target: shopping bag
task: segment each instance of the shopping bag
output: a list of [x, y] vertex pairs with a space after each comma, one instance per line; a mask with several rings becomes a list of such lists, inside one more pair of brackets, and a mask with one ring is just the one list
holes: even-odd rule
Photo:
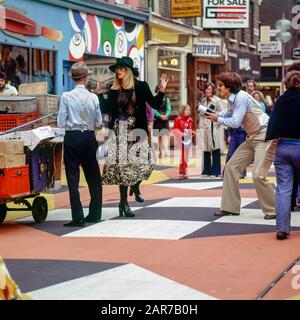
[[108, 145], [105, 143], [102, 144], [98, 147], [96, 155], [97, 161], [101, 161], [99, 160], [104, 159], [108, 156]]

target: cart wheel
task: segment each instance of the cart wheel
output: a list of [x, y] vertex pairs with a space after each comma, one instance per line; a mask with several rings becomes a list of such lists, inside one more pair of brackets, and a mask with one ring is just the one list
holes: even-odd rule
[[0, 207], [0, 224], [5, 220], [7, 212], [7, 208], [6, 204], [1, 204]]
[[36, 223], [41, 223], [45, 221], [47, 217], [48, 211], [48, 206], [47, 201], [44, 197], [40, 196], [39, 196], [35, 198], [32, 205], [32, 214], [33, 218]]

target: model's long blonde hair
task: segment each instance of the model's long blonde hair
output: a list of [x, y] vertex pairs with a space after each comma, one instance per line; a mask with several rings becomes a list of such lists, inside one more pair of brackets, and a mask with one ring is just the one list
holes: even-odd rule
[[134, 76], [132, 71], [130, 68], [126, 68], [127, 72], [123, 79], [121, 80], [119, 80], [116, 72], [113, 84], [111, 88], [111, 90], [120, 90], [121, 88], [125, 90], [132, 89], [133, 89], [135, 85]]

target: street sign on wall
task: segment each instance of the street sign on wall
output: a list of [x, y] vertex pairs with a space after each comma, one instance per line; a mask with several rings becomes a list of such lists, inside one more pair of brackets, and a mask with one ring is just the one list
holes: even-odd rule
[[216, 29], [230, 29], [249, 28], [249, 0], [203, 0], [203, 28]]
[[197, 17], [198, 17], [202, 15], [201, 0], [172, 0], [171, 3], [171, 12], [172, 18]]
[[271, 41], [267, 42], [258, 42], [257, 53], [263, 55], [281, 55], [282, 53], [282, 45], [280, 41]]

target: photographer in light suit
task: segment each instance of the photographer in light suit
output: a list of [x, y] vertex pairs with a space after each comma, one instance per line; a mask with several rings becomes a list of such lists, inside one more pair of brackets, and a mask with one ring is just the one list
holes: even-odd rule
[[267, 142], [265, 140], [269, 116], [263, 112], [257, 102], [246, 92], [242, 90], [242, 82], [240, 76], [235, 73], [222, 73], [219, 78], [219, 92], [221, 97], [228, 100], [229, 105], [229, 109], [223, 112], [212, 114], [207, 114], [208, 119], [221, 125], [232, 128], [237, 128], [242, 125], [247, 134], [246, 141], [241, 144], [235, 152], [230, 160], [225, 164], [225, 170], [221, 211], [215, 213], [215, 216], [238, 215], [240, 214], [241, 199], [239, 189], [239, 180], [243, 172], [254, 158], [253, 171], [253, 179], [262, 210], [265, 215], [265, 219], [275, 219], [275, 193], [271, 185], [265, 177], [259, 177], [254, 174], [259, 164], [265, 159]]

